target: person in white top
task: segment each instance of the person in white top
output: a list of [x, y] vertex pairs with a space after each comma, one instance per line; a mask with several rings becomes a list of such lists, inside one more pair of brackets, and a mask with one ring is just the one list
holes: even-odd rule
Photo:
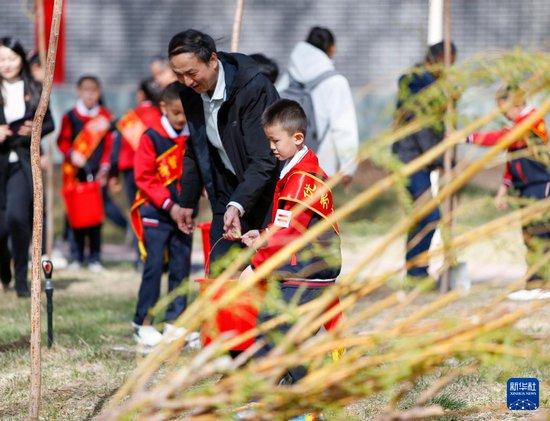
[[[350, 183], [357, 167], [355, 160], [359, 146], [356, 113], [352, 93], [347, 79], [342, 74], [334, 74], [320, 82], [311, 92], [311, 96], [320, 144], [316, 152], [321, 166], [330, 177], [340, 170], [346, 175], [343, 181], [345, 185]], [[332, 59], [336, 52], [335, 38], [332, 32], [325, 28], [313, 27], [310, 32], [305, 42], [299, 42], [294, 48], [291, 54], [287, 72], [281, 76], [280, 81], [275, 85], [284, 97], [283, 91], [289, 87], [291, 78], [300, 83], [306, 84], [315, 80], [324, 73], [336, 70]]]
[[[32, 218], [33, 196], [30, 160], [30, 138], [33, 119], [41, 92], [41, 85], [32, 78], [24, 49], [20, 42], [12, 37], [0, 38], [0, 251], [0, 276], [5, 286], [8, 284], [11, 277], [9, 265], [6, 261], [7, 257], [7, 235], [11, 240], [11, 253], [13, 257], [15, 272], [15, 287], [18, 297], [29, 297], [29, 291], [27, 281], [29, 251], [32, 229]], [[42, 135], [49, 133], [55, 128], [49, 110], [43, 122]]]

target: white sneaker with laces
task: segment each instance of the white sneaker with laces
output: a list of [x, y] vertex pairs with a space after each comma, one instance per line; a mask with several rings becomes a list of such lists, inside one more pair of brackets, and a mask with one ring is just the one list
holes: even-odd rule
[[163, 340], [163, 336], [154, 326], [148, 325], [134, 325], [135, 329], [134, 338], [138, 344], [147, 347], [154, 347]]
[[82, 266], [81, 267], [81, 263], [77, 261], [72, 261], [67, 267], [67, 269], [73, 271], [80, 270]]
[[187, 330], [183, 327], [178, 327], [172, 324], [168, 323], [166, 323], [163, 332], [163, 339], [165, 339], [169, 342], [172, 342], [178, 339], [187, 334]]
[[93, 262], [88, 265], [88, 270], [93, 273], [97, 274], [106, 272], [106, 270], [102, 264], [98, 262]]

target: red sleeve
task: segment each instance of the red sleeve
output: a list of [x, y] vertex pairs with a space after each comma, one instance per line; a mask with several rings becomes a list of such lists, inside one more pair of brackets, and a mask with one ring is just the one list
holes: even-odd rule
[[57, 141], [58, 148], [65, 157], [66, 160], [70, 159], [70, 155], [72, 148], [72, 125], [67, 113], [63, 117], [61, 126]]
[[488, 132], [480, 132], [471, 134], [468, 138], [468, 142], [481, 146], [489, 147], [493, 146], [499, 142], [504, 135], [508, 133], [511, 129], [505, 128], [500, 130]]
[[[268, 242], [264, 247], [260, 248], [252, 258], [251, 262], [253, 268], [258, 267], [293, 240], [303, 235], [303, 234], [307, 229], [312, 217], [312, 211], [307, 209], [298, 215], [292, 215], [290, 226], [287, 228], [280, 228], [269, 238]], [[295, 205], [291, 202], [287, 202], [284, 209], [289, 210]]]
[[169, 189], [160, 182], [157, 177], [156, 159], [157, 157], [153, 142], [147, 134], [143, 134], [134, 158], [134, 167], [135, 181], [139, 189], [154, 206], [160, 209], [169, 210], [173, 204]]

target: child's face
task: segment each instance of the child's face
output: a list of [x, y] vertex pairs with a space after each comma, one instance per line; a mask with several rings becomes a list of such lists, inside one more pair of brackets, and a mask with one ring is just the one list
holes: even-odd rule
[[177, 100], [173, 100], [166, 102], [162, 101], [160, 104], [162, 112], [167, 118], [172, 127], [177, 131], [181, 131], [184, 127], [186, 123], [186, 119], [181, 101]]
[[91, 109], [97, 105], [99, 101], [101, 94], [101, 90], [97, 83], [93, 80], [85, 79], [77, 89], [77, 93], [78, 97], [82, 100], [87, 109]]
[[505, 111], [507, 104], [507, 100], [502, 99], [497, 101], [498, 106], [502, 111], [504, 115], [508, 120], [513, 121], [520, 117], [522, 111], [525, 107], [526, 103], [522, 100], [515, 100], [517, 101], [512, 100], [513, 102], [512, 106]]
[[275, 157], [281, 161], [287, 160], [291, 158], [302, 148], [304, 140], [304, 135], [300, 131], [290, 135], [278, 122], [264, 127], [264, 131], [270, 143], [271, 150]]
[[9, 48], [4, 46], [0, 46], [0, 76], [4, 79], [8, 81], [14, 80], [19, 78], [21, 73], [22, 67], [22, 61], [21, 57]]
[[175, 56], [170, 59], [170, 65], [178, 80], [180, 82], [191, 88], [199, 94], [213, 91], [216, 87], [218, 75], [218, 61], [217, 56], [214, 52], [209, 61], [205, 63], [193, 53], [182, 53]]

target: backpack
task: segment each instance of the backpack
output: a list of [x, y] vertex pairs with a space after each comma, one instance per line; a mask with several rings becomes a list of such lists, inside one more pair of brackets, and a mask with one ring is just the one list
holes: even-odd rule
[[289, 86], [279, 94], [283, 98], [290, 99], [299, 103], [304, 110], [307, 118], [307, 132], [305, 141], [306, 145], [316, 153], [321, 143], [327, 134], [330, 127], [329, 123], [322, 133], [318, 133], [315, 112], [311, 95], [312, 91], [322, 82], [331, 77], [340, 74], [335, 70], [330, 70], [321, 74], [314, 79], [306, 83], [297, 82], [289, 73]]

